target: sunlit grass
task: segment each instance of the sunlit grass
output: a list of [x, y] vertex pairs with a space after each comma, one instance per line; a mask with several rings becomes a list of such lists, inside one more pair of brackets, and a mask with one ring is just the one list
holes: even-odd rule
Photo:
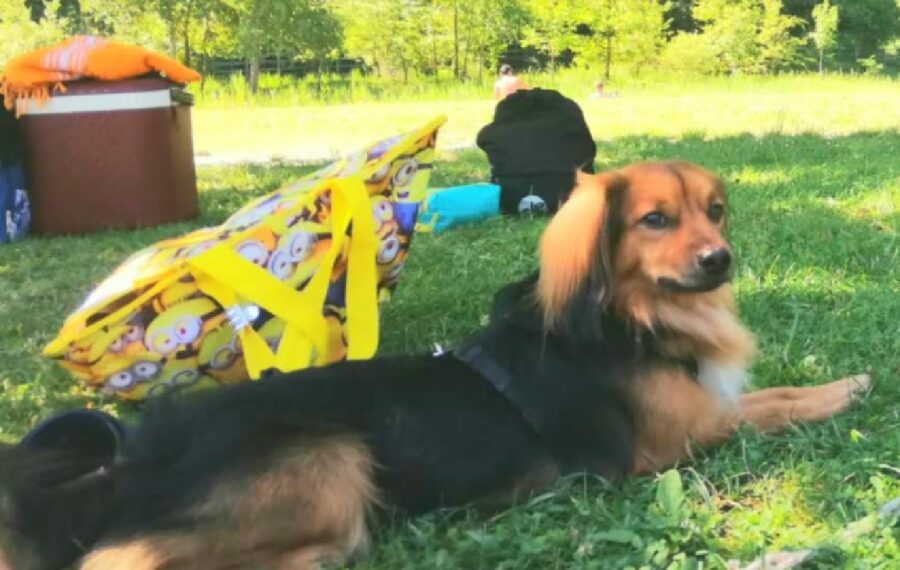
[[[811, 133], [833, 136], [866, 130], [900, 128], [900, 81], [890, 79], [804, 76], [785, 77], [681, 80], [677, 78], [659, 78], [658, 82], [643, 81], [618, 88], [619, 98], [589, 99], [591, 81], [535, 82], [539, 86], [556, 87], [580, 103], [592, 132], [597, 139], [611, 140], [624, 136], [682, 137], [691, 134], [707, 138], [749, 133], [757, 135]], [[239, 105], [198, 106], [194, 111], [195, 148], [199, 153], [229, 157], [278, 155], [295, 158], [326, 158], [347, 147], [360, 146], [389, 132], [426, 122], [440, 113], [450, 118], [442, 133], [442, 144], [447, 148], [473, 146], [478, 130], [492, 119], [494, 104], [486, 87], [478, 97], [462, 98], [451, 96], [429, 100], [404, 100], [401, 93], [387, 93], [383, 99], [352, 104], [294, 103], [288, 98], [280, 105]], [[790, 156], [783, 156], [785, 163], [790, 164]]]
[[[465, 510], [394, 522], [379, 532], [379, 547], [373, 559], [355, 567], [360, 569], [481, 568], [721, 568], [729, 558], [748, 560], [769, 549], [831, 545], [829, 552], [802, 568], [897, 568], [900, 564], [898, 529], [885, 526], [846, 543], [836, 539], [844, 527], [900, 493], [900, 159], [897, 106], [873, 108], [873, 101], [897, 100], [897, 85], [889, 82], [845, 82], [835, 91], [809, 89], [809, 81], [787, 78], [768, 85], [746, 82], [747, 93], [713, 86], [687, 109], [688, 96], [642, 93], [584, 104], [599, 142], [598, 165], [603, 168], [641, 159], [679, 157], [698, 162], [720, 173], [729, 186], [732, 215], [729, 233], [740, 264], [735, 283], [741, 315], [759, 337], [760, 354], [752, 370], [756, 386], [816, 384], [865, 370], [875, 378], [875, 390], [858, 406], [830, 422], [793, 428], [768, 438], [746, 431], [717, 451], [699, 453], [693, 465], [681, 467], [685, 502], [673, 519], [661, 512], [653, 478], [611, 483], [574, 476], [532, 501], [496, 515]], [[13, 439], [56, 408], [88, 403], [126, 414], [133, 410], [92, 396], [38, 353], [85, 293], [133, 249], [220, 220], [252, 197], [269, 191], [306, 168], [283, 166], [200, 168], [201, 217], [193, 222], [133, 232], [112, 232], [77, 238], [32, 239], [0, 249], [0, 436]], [[424, 351], [431, 343], [457, 339], [479, 325], [494, 289], [534, 269], [535, 249], [544, 219], [496, 219], [436, 236], [417, 235], [397, 293], [384, 316], [382, 353]], [[381, 136], [406, 123], [404, 109], [417, 121], [435, 112], [434, 103], [345, 106], [346, 114], [336, 118], [334, 107], [302, 110], [317, 118], [316, 129], [285, 128], [283, 141], [313, 146], [317, 138], [341, 146]], [[432, 183], [437, 186], [483, 180], [488, 165], [479, 151], [443, 152]], [[455, 104], [447, 139], [477, 128], [490, 113], [489, 103], [475, 103], [484, 115], [464, 114], [465, 102]], [[216, 111], [240, 125], [244, 118], [268, 110]], [[197, 139], [211, 135], [199, 110]], [[267, 137], [255, 134], [254, 148], [269, 148]], [[650, 115], [617, 113], [624, 105]], [[811, 132], [797, 135], [775, 121]]]

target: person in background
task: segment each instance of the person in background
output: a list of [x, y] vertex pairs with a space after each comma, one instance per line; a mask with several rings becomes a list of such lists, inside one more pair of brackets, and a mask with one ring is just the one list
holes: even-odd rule
[[608, 92], [604, 90], [604, 82], [599, 80], [595, 82], [593, 91], [591, 94], [591, 98], [613, 98], [618, 96], [618, 92]]
[[500, 76], [494, 85], [493, 93], [494, 99], [501, 100], [514, 93], [519, 90], [529, 89], [528, 85], [514, 73], [513, 68], [508, 64], [502, 64], [499, 71]]

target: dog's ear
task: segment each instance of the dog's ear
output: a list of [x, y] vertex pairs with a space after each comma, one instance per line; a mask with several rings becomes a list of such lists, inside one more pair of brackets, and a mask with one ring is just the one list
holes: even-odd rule
[[[537, 295], [543, 311], [546, 328], [558, 328], [567, 318], [572, 309], [594, 313], [596, 309], [605, 309], [613, 295], [612, 267], [615, 245], [621, 232], [619, 211], [622, 195], [627, 185], [626, 179], [614, 171], [597, 175], [579, 173], [575, 188], [569, 198], [552, 219], [542, 235], [540, 246], [540, 274], [537, 286]], [[578, 296], [583, 298], [586, 307], [571, 307]]]

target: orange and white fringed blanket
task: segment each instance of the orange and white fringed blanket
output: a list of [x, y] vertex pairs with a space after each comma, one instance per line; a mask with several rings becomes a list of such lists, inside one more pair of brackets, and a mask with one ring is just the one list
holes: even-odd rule
[[0, 88], [6, 109], [12, 109], [19, 98], [48, 99], [51, 88], [61, 91], [65, 90], [62, 82], [88, 77], [106, 80], [117, 80], [138, 76], [156, 71], [177, 84], [200, 80], [200, 74], [169, 57], [136, 46], [123, 44], [92, 36], [76, 36], [54, 46], [44, 48], [17, 56], [8, 61], [0, 77]]

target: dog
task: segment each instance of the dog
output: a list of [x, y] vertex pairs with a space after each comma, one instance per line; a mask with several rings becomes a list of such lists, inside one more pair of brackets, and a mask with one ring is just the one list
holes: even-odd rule
[[743, 394], [755, 339], [739, 321], [730, 283], [733, 267], [731, 250], [723, 235], [728, 216], [724, 184], [710, 172], [684, 161], [639, 163], [598, 175], [579, 175], [576, 188], [542, 233], [538, 273], [501, 289], [495, 296], [489, 324], [447, 353], [353, 361], [276, 376], [149, 406], [129, 435], [119, 460], [77, 477], [66, 475], [85, 472], [77, 456], [12, 447], [0, 459], [0, 567], [6, 570], [48, 570], [74, 565], [83, 570], [128, 570], [265, 568], [300, 570], [361, 555], [369, 548], [369, 528], [381, 513], [397, 510], [413, 515], [441, 507], [506, 504], [547, 487], [563, 474], [588, 472], [612, 479], [654, 472], [690, 458], [694, 447], [708, 448], [727, 440], [744, 423], [766, 433], [797, 422], [825, 419], [845, 409], [870, 384], [867, 376], [855, 376], [817, 387], [779, 387]]

